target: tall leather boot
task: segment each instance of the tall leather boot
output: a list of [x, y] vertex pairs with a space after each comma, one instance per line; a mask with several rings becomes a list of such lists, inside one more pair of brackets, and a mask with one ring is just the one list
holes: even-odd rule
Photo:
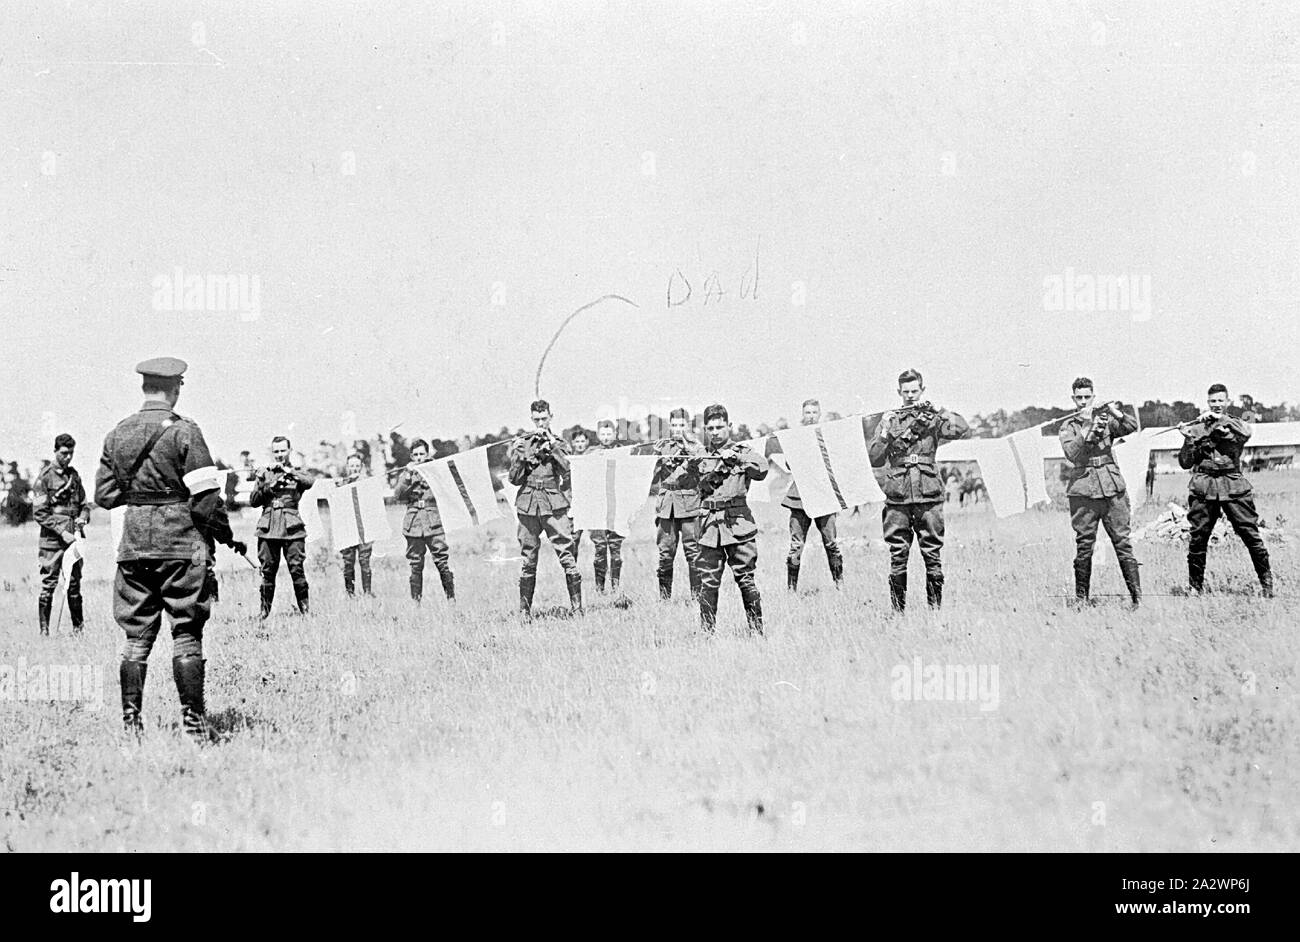
[[1075, 584], [1075, 602], [1079, 605], [1088, 605], [1090, 600], [1090, 581], [1092, 565], [1091, 559], [1081, 560], [1076, 558], [1073, 563]]
[[926, 573], [926, 591], [927, 603], [930, 608], [936, 609], [941, 607], [942, 602], [944, 579], [942, 573]]
[[1203, 591], [1203, 587], [1206, 564], [1206, 553], [1188, 553], [1188, 583], [1191, 590], [1198, 593]]
[[264, 619], [268, 617], [271, 613], [275, 590], [274, 584], [262, 584], [260, 587], [260, 618]]
[[658, 579], [659, 593], [661, 600], [670, 600], [672, 592], [673, 572], [671, 568], [666, 570], [661, 569], [658, 574]]
[[452, 601], [455, 599], [454, 581], [454, 575], [451, 570], [441, 571], [439, 573], [442, 587], [447, 600]]
[[45, 599], [43, 598], [38, 600], [38, 614], [39, 632], [41, 636], [48, 636], [52, 605], [52, 599]]
[[198, 655], [173, 656], [173, 674], [181, 706], [183, 730], [190, 739], [197, 743], [207, 742], [209, 735], [205, 715], [204, 693], [205, 663], [204, 659]]
[[354, 596], [355, 592], [354, 573], [352, 569], [345, 564], [343, 571], [343, 576], [345, 592], [348, 596]]
[[520, 612], [527, 619], [531, 619], [531, 607], [535, 588], [536, 576], [521, 576], [519, 581], [520, 603]]
[[127, 732], [139, 735], [143, 729], [141, 717], [143, 694], [147, 670], [147, 661], [123, 660], [120, 664], [119, 674], [121, 693], [123, 725]]
[[1274, 585], [1273, 576], [1270, 569], [1258, 574], [1261, 587], [1263, 598], [1274, 598]]
[[414, 601], [418, 603], [422, 600], [423, 574], [423, 569], [417, 571], [413, 569], [410, 573], [409, 580], [410, 597]]
[[1133, 607], [1139, 606], [1141, 598], [1140, 571], [1138, 562], [1134, 559], [1121, 562], [1120, 567]]
[[566, 579], [571, 605], [571, 614], [584, 614], [581, 589], [581, 578], [580, 574], [566, 575]]
[[83, 629], [84, 624], [83, 609], [83, 599], [80, 594], [74, 595], [69, 593], [67, 600], [67, 606], [71, 622], [71, 626], [73, 633], [80, 633]]
[[754, 634], [763, 635], [764, 627], [760, 596], [757, 588], [753, 587], [747, 591], [742, 592], [742, 600], [750, 632]]
[[837, 553], [835, 556], [828, 556], [828, 564], [833, 583], [836, 587], [840, 586], [843, 580], [843, 557]]
[[362, 588], [363, 595], [369, 596], [373, 595], [372, 588], [372, 572], [369, 565], [362, 567], [360, 577]]
[[596, 554], [593, 568], [596, 590], [601, 593], [605, 592], [607, 569], [607, 559], [605, 551], [602, 547], [597, 546]]
[[888, 579], [891, 605], [895, 612], [905, 612], [907, 592], [907, 573], [895, 574], [891, 573]]
[[296, 600], [300, 613], [304, 615], [308, 614], [309, 610], [309, 586], [305, 579], [300, 583], [294, 583], [294, 589]]
[[620, 556], [611, 560], [609, 573], [610, 579], [610, 591], [615, 593], [618, 589], [621, 575], [622, 561]]
[[1251, 551], [1252, 562], [1261, 586], [1262, 595], [1266, 598], [1274, 598], [1274, 588], [1270, 560], [1267, 550], [1260, 546], [1259, 548]]
[[799, 565], [787, 563], [787, 584], [788, 590], [792, 592], [797, 591], [798, 581], [800, 568]]

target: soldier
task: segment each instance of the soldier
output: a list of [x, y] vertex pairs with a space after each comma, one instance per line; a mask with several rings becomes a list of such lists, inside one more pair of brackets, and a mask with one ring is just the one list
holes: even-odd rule
[[670, 437], [655, 444], [652, 453], [661, 456], [652, 481], [659, 487], [656, 498], [656, 520], [658, 555], [658, 580], [661, 599], [671, 599], [675, 560], [679, 539], [687, 563], [691, 600], [697, 600], [700, 594], [699, 553], [699, 519], [701, 512], [698, 463], [688, 459], [702, 455], [705, 449], [688, 431], [690, 414], [683, 408], [673, 409], [669, 417]]
[[[426, 549], [438, 572], [447, 600], [454, 600], [454, 579], [449, 560], [449, 550], [437, 505], [425, 478], [415, 468], [407, 467], [400, 475], [394, 491], [395, 499], [408, 505], [403, 524], [403, 533], [407, 545], [406, 556], [410, 565], [409, 585], [411, 598], [418, 603], [422, 600], [423, 578]], [[410, 464], [419, 464], [429, 460], [429, 446], [423, 439], [417, 439], [409, 445]]]
[[891, 555], [889, 589], [892, 608], [901, 613], [906, 607], [908, 561], [914, 535], [925, 564], [927, 602], [933, 609], [942, 606], [943, 578], [941, 555], [944, 533], [943, 490], [934, 458], [940, 442], [969, 437], [971, 429], [961, 416], [921, 400], [924, 392], [923, 376], [912, 368], [900, 373], [898, 390], [903, 406], [882, 416], [868, 449], [871, 465], [887, 468], [882, 488], [887, 501], [882, 513], [883, 534]]
[[739, 588], [750, 632], [760, 634], [764, 631], [760, 596], [754, 578], [757, 561], [757, 526], [746, 500], [749, 481], [764, 479], [768, 473], [766, 459], [747, 446], [731, 442], [731, 427], [727, 410], [721, 404], [713, 404], [704, 410], [706, 446], [697, 462], [702, 506], [697, 567], [701, 584], [699, 600], [702, 629], [714, 631], [719, 590], [724, 568], [729, 565]]
[[[373, 543], [367, 542], [345, 548], [340, 551], [343, 562], [343, 578], [346, 595], [355, 596], [355, 572], [359, 561], [363, 595], [372, 596], [372, 580], [371, 561], [373, 550]], [[363, 457], [355, 452], [347, 456], [345, 478], [338, 486], [354, 484], [364, 476], [368, 476]]]
[[268, 617], [272, 608], [280, 559], [283, 555], [289, 571], [299, 610], [303, 615], [308, 612], [309, 588], [304, 569], [306, 529], [298, 509], [301, 495], [313, 486], [313, 478], [291, 466], [290, 459], [291, 442], [287, 437], [277, 436], [270, 442], [275, 463], [257, 473], [254, 488], [250, 496], [250, 505], [264, 508], [256, 527], [259, 559], [261, 563], [261, 619]]
[[1185, 439], [1179, 454], [1179, 466], [1191, 471], [1188, 502], [1188, 519], [1191, 529], [1188, 557], [1189, 585], [1194, 592], [1202, 591], [1210, 536], [1220, 515], [1225, 516], [1249, 552], [1264, 597], [1273, 598], [1274, 589], [1269, 556], [1260, 534], [1252, 487], [1241, 471], [1241, 454], [1253, 431], [1248, 424], [1227, 414], [1228, 393], [1224, 384], [1213, 384], [1208, 391], [1208, 410], [1191, 423], [1183, 423], [1179, 428]]
[[[89, 507], [86, 502], [86, 493], [78, 472], [71, 464], [76, 444], [71, 435], [64, 433], [57, 436], [54, 443], [54, 460], [38, 474], [33, 486], [33, 515], [40, 528], [38, 549], [39, 567], [42, 586], [38, 603], [39, 633], [48, 636], [51, 610], [60, 577], [64, 553], [78, 535], [84, 537], [84, 529], [89, 519]], [[67, 589], [67, 606], [74, 634], [83, 629], [83, 602], [81, 591], [82, 560], [78, 559], [71, 567]]]
[[[804, 510], [796, 483], [792, 480], [786, 497], [781, 504], [791, 511], [789, 524], [791, 539], [787, 562], [788, 588], [792, 592], [797, 589], [801, 558], [806, 538], [813, 521]], [[832, 513], [814, 519], [821, 537], [834, 585], [840, 586], [843, 576], [843, 560], [836, 538], [836, 515]], [[821, 420], [821, 409], [818, 399], [808, 399], [803, 402], [801, 421], [804, 426], [817, 425]]]
[[1089, 378], [1079, 377], [1072, 383], [1072, 398], [1079, 414], [1068, 418], [1062, 424], [1058, 432], [1065, 457], [1071, 466], [1066, 492], [1076, 539], [1076, 553], [1074, 564], [1076, 602], [1089, 603], [1093, 550], [1100, 521], [1110, 538], [1133, 605], [1138, 606], [1141, 596], [1139, 568], [1130, 543], [1130, 509], [1125, 482], [1112, 453], [1114, 440], [1138, 431], [1136, 418], [1123, 413], [1117, 401], [1094, 407], [1093, 383]]
[[[586, 430], [579, 428], [570, 436], [570, 447], [573, 457], [578, 457], [587, 453], [591, 444], [590, 436]], [[573, 551], [576, 564], [580, 565], [580, 550], [582, 538], [585, 531], [574, 530]], [[590, 539], [595, 539], [589, 536]]]
[[95, 502], [106, 510], [126, 505], [114, 587], [114, 617], [127, 635], [120, 670], [124, 727], [131, 733], [142, 732], [141, 712], [148, 657], [160, 629], [163, 611], [169, 616], [173, 638], [173, 677], [179, 695], [184, 732], [197, 742], [208, 738], [204, 700], [205, 662], [202, 653], [202, 634], [212, 603], [208, 595], [206, 534], [226, 542], [232, 539], [208, 448], [197, 424], [174, 413], [187, 364], [175, 358], [161, 357], [138, 363], [145, 400], [140, 411], [122, 420], [106, 437], [96, 480]]
[[[595, 551], [593, 567], [597, 592], [605, 593], [606, 575], [608, 571], [610, 591], [617, 591], [620, 582], [622, 562], [620, 551], [625, 538], [613, 531], [598, 529], [593, 529], [590, 535]], [[598, 449], [603, 450], [618, 448], [616, 426], [612, 420], [602, 419], [597, 424]]]
[[568, 513], [571, 497], [567, 443], [549, 429], [551, 410], [546, 400], [536, 400], [529, 407], [534, 430], [512, 439], [508, 449], [509, 479], [519, 490], [516, 496], [516, 515], [519, 521], [518, 534], [523, 558], [520, 579], [520, 610], [526, 619], [530, 617], [542, 531], [546, 532], [565, 573], [572, 613], [582, 612], [581, 579], [573, 552], [572, 522]]

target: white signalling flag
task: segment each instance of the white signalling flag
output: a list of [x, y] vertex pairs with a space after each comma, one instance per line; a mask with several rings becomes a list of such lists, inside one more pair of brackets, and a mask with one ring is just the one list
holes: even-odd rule
[[123, 538], [125, 518], [128, 505], [122, 504], [112, 508], [109, 512], [110, 529], [112, 550], [115, 559]]
[[1041, 428], [1033, 428], [995, 439], [973, 439], [966, 442], [979, 465], [981, 476], [995, 513], [999, 518], [1021, 513], [1038, 504], [1049, 502], [1045, 481], [1045, 467], [1046, 451]]
[[70, 582], [72, 570], [75, 564], [85, 558], [84, 550], [85, 540], [81, 538], [75, 538], [72, 543], [68, 545], [62, 557], [60, 576], [63, 582], [65, 591]]
[[783, 499], [793, 478], [783, 456], [779, 451], [767, 454], [769, 443], [772, 436], [768, 435], [738, 443], [752, 449], [761, 457], [765, 458], [768, 474], [761, 480], [752, 480], [748, 482], [747, 501], [757, 503], [774, 503]]
[[411, 466], [428, 483], [445, 529], [463, 529], [477, 526], [502, 517], [497, 501], [489, 466], [486, 445], [469, 451]]
[[602, 452], [570, 459], [572, 490], [571, 513], [575, 530], [610, 530], [622, 536], [630, 535], [632, 521], [648, 503], [651, 484], [659, 457], [652, 455], [624, 455], [608, 458]]
[[1112, 451], [1124, 479], [1131, 508], [1139, 507], [1146, 502], [1146, 478], [1152, 446], [1150, 430], [1140, 430], [1113, 444]]
[[794, 479], [805, 513], [815, 518], [843, 511], [865, 503], [884, 502], [885, 498], [871, 467], [860, 417], [853, 417], [816, 425], [779, 430], [776, 435]]
[[329, 505], [334, 550], [339, 550], [354, 546], [388, 539], [391, 535], [383, 499], [384, 479], [379, 477], [361, 478], [354, 483], [335, 487], [326, 495]]
[[299, 515], [303, 522], [306, 532], [305, 541], [313, 544], [325, 537], [326, 530], [319, 512], [319, 500], [329, 500], [336, 487], [336, 482], [330, 479], [322, 478], [316, 480], [312, 487], [302, 494], [299, 500]]

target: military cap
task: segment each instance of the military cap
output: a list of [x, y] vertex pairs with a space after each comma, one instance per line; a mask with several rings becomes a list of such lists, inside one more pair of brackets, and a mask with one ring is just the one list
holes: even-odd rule
[[185, 361], [172, 357], [157, 357], [142, 361], [136, 365], [135, 370], [143, 375], [159, 377], [165, 379], [181, 379], [188, 365]]

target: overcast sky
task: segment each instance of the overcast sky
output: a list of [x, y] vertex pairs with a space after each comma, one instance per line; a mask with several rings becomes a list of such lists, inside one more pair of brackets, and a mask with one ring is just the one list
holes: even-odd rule
[[[1213, 380], [1266, 401], [1297, 400], [1297, 120], [1300, 44], [1295, 4], [1057, 3], [995, 13], [990, 4], [536, 3], [522, 5], [310, 2], [72, 2], [0, 6], [0, 257], [0, 456], [36, 457], [65, 429], [80, 437], [87, 471], [109, 427], [140, 403], [135, 361], [167, 353], [192, 364], [178, 411], [198, 420], [215, 452], [229, 459], [283, 431], [305, 441], [388, 428], [439, 438], [526, 424], [539, 357], [566, 316], [600, 296], [619, 294], [576, 318], [551, 350], [541, 381], [560, 424], [722, 400], [742, 422], [794, 418], [805, 396], [843, 413], [888, 407], [901, 368], [923, 369], [932, 398], [963, 413], [1068, 403], [1072, 377], [1091, 374], [1102, 397], [1200, 400]], [[244, 310], [189, 310], [167, 290], [179, 270], [184, 280], [240, 279], [250, 293]], [[1117, 275], [1136, 293], [1100, 295], [1107, 310], [1089, 310], [1089, 284]]]

